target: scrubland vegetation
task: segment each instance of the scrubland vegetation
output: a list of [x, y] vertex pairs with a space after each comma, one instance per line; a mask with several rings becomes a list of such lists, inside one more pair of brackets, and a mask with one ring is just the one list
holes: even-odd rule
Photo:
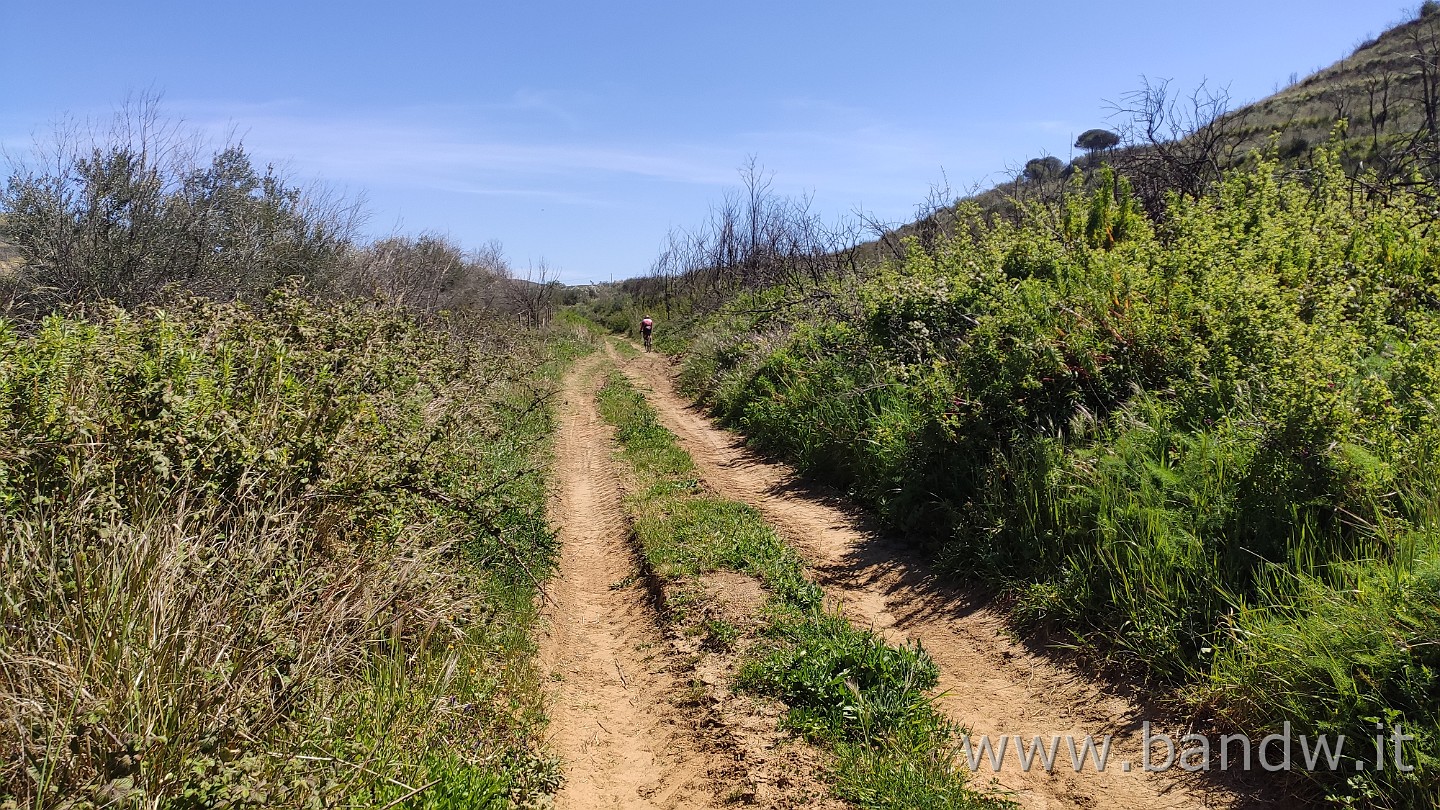
[[534, 803], [555, 790], [561, 768], [538, 744], [544, 709], [531, 657], [536, 589], [553, 565], [556, 549], [542, 508], [551, 396], [560, 364], [584, 346], [576, 336], [516, 327], [549, 318], [530, 304], [549, 291], [510, 280], [495, 252], [471, 257], [433, 236], [360, 245], [345, 224], [350, 205], [253, 170], [240, 146], [217, 148], [208, 162], [145, 106], [93, 140], [65, 141], [58, 165], [17, 169], [5, 189], [0, 230], [21, 261], [4, 279], [10, 304], [0, 326], [0, 805], [24, 807], [484, 807]]
[[905, 258], [817, 289], [782, 284], [746, 291], [690, 325], [681, 382], [759, 447], [792, 459], [812, 475], [847, 488], [896, 529], [933, 545], [949, 571], [1006, 594], [1018, 623], [1116, 668], [1169, 687], [1198, 719], [1261, 735], [1289, 722], [1299, 732], [1370, 738], [1376, 722], [1401, 723], [1414, 735], [1412, 772], [1317, 774], [1326, 791], [1350, 801], [1413, 806], [1436, 801], [1440, 690], [1437, 518], [1440, 378], [1440, 252], [1428, 203], [1403, 188], [1368, 196], [1322, 150], [1304, 173], [1268, 160], [1234, 174], [1198, 201], [1174, 197], [1163, 221], [1148, 219], [1123, 178], [1104, 168], [1052, 206], [1032, 204], [1018, 221], [986, 218], [960, 205], [957, 228], [924, 250], [912, 238]]
[[[616, 298], [593, 301], [597, 319], [624, 306], [659, 308], [658, 345], [682, 356], [681, 384], [753, 444], [851, 492], [895, 530], [928, 547], [953, 577], [996, 593], [1021, 632], [1067, 649], [1119, 676], [1143, 680], [1178, 711], [1212, 732], [1343, 734], [1351, 741], [1340, 771], [1312, 773], [1298, 791], [1348, 806], [1413, 807], [1440, 805], [1440, 357], [1440, 248], [1435, 229], [1439, 151], [1420, 96], [1403, 96], [1413, 131], [1365, 140], [1390, 158], [1378, 167], [1356, 162], [1354, 130], [1334, 122], [1330, 142], [1296, 152], [1277, 134], [1261, 149], [1187, 175], [1186, 148], [1157, 152], [1132, 136], [1109, 167], [1104, 153], [1070, 167], [1040, 166], [1008, 187], [956, 204], [855, 251], [857, 265], [814, 273], [771, 240], [772, 219], [742, 215], [730, 228], [714, 219], [688, 237], [692, 250]], [[1406, 770], [1374, 768], [1376, 724], [1416, 735], [1406, 748]], [[1365, 47], [1390, 58], [1440, 19], [1428, 13]], [[1323, 86], [1368, 86], [1332, 70]], [[1236, 149], [1251, 132], [1231, 130]], [[782, 215], [780, 231], [803, 232]]]
[[[1151, 689], [1161, 703], [1208, 733], [1346, 735], [1340, 770], [1281, 776], [1299, 797], [1354, 807], [1440, 807], [1440, 184], [1440, 13], [1428, 2], [1418, 15], [1334, 66], [1238, 112], [1212, 92], [1179, 101], [1159, 82], [1125, 99], [1122, 127], [1086, 132], [1082, 160], [1034, 159], [1009, 185], [957, 202], [936, 191], [908, 225], [823, 223], [805, 201], [778, 197], [754, 161], [709, 223], [669, 240], [650, 277], [587, 290], [513, 276], [497, 243], [468, 253], [436, 234], [360, 241], [361, 205], [254, 165], [241, 144], [209, 145], [168, 124], [145, 99], [102, 131], [65, 130], [9, 176], [0, 203], [0, 807], [477, 807], [544, 804], [562, 777], [538, 740], [545, 713], [532, 656], [537, 595], [557, 556], [543, 509], [554, 381], [567, 360], [587, 349], [585, 318], [622, 332], [654, 314], [657, 346], [682, 357], [681, 386], [756, 445], [849, 492], [892, 530], [931, 550], [947, 576], [994, 595], [1021, 633]], [[639, 485], [626, 504], [650, 572], [677, 582], [722, 569], [758, 577], [770, 595], [760, 636], [747, 641], [736, 687], [784, 701], [788, 727], [833, 752], [836, 793], [859, 806], [993, 806], [952, 762], [956, 730], [929, 702], [937, 670], [920, 648], [890, 646], [828, 608], [797, 555], [747, 506], [714, 497], [640, 394], [615, 376], [599, 395]], [[1402, 767], [1376, 768], [1374, 736], [1397, 726], [1411, 736]], [[736, 643], [735, 627], [704, 625], [717, 645]]]

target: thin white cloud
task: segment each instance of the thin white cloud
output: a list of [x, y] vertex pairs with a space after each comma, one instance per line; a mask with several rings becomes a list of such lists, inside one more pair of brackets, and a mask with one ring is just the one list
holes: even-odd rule
[[[246, 115], [242, 139], [266, 152], [291, 156], [300, 165], [317, 167], [327, 174], [375, 182], [414, 182], [432, 174], [453, 172], [553, 176], [591, 173], [632, 175], [667, 181], [711, 185], [731, 181], [734, 172], [717, 167], [705, 150], [672, 149], [668, 151], [503, 140], [481, 134], [471, 137], [459, 127], [396, 124], [377, 120], [269, 114]], [[222, 131], [232, 116], [215, 116], [204, 127], [216, 132]]]
[[777, 126], [667, 143], [660, 132], [648, 143], [581, 141], [576, 133], [580, 121], [574, 110], [591, 106], [595, 99], [559, 97], [542, 90], [520, 89], [509, 98], [486, 103], [413, 105], [362, 115], [334, 113], [294, 97], [242, 103], [166, 99], [165, 108], [215, 138], [239, 137], [262, 159], [283, 162], [296, 173], [351, 185], [424, 188], [498, 197], [530, 197], [578, 206], [613, 203], [602, 189], [621, 181], [654, 181], [721, 188], [738, 184], [737, 166], [750, 154], [776, 173], [777, 187], [786, 191], [815, 190], [846, 208], [859, 198], [913, 200], [941, 177], [943, 164], [968, 182], [995, 167], [978, 148], [956, 142], [955, 134], [900, 126], [867, 108], [815, 98], [795, 97], [773, 102]]
[[566, 125], [572, 131], [579, 129], [580, 125], [580, 118], [569, 110], [564, 104], [545, 92], [531, 89], [522, 89], [515, 92], [513, 96], [513, 102], [510, 106], [517, 110], [538, 112], [546, 116], [559, 121]]
[[480, 196], [499, 197], [529, 198], [564, 205], [588, 207], [611, 207], [615, 205], [614, 201], [583, 194], [527, 188], [508, 188], [476, 185], [464, 183], [453, 183], [441, 189], [460, 194]]

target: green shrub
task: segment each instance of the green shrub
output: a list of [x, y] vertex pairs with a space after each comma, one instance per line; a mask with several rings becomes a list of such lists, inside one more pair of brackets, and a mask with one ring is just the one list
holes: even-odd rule
[[[282, 291], [253, 307], [188, 300], [141, 313], [107, 308], [87, 317], [54, 315], [26, 329], [0, 321], [0, 629], [0, 796], [24, 806], [314, 806], [363, 801], [392, 780], [415, 787], [435, 778], [473, 795], [494, 788], [515, 799], [533, 798], [558, 768], [537, 755], [542, 714], [529, 634], [536, 580], [548, 575], [556, 549], [545, 519], [541, 469], [555, 365], [533, 339], [479, 324], [463, 335], [365, 304], [321, 305]], [[411, 802], [432, 806], [438, 787]]]
[[[1280, 699], [1280, 689], [1303, 671], [1344, 670], [1348, 653], [1322, 647], [1236, 646], [1242, 624], [1278, 634], [1288, 622], [1303, 637], [1330, 638], [1329, 622], [1356, 622], [1388, 637], [1419, 637], [1396, 601], [1362, 611], [1348, 600], [1359, 575], [1400, 583], [1434, 563], [1440, 460], [1440, 237], [1424, 195], [1398, 190], [1381, 200], [1355, 195], [1333, 152], [1320, 147], [1307, 173], [1285, 171], [1266, 157], [1227, 177], [1210, 197], [1170, 202], [1164, 222], [1145, 221], [1122, 180], [1104, 172], [1088, 191], [1079, 182], [1059, 205], [1031, 207], [1023, 223], [986, 222], [962, 206], [955, 234], [874, 272], [854, 314], [779, 305], [761, 317], [743, 300], [709, 320], [691, 343], [681, 381], [759, 448], [789, 457], [810, 474], [847, 488], [894, 528], [943, 546], [939, 557], [951, 571], [1012, 593], [1021, 625], [1061, 633], [1104, 661], [1164, 684], [1191, 684], [1254, 666], [1256, 681], [1197, 698], [1253, 733], [1267, 733], [1286, 720], [1308, 727], [1349, 727], [1400, 710], [1419, 736], [1420, 770], [1327, 780], [1327, 789], [1360, 801], [1368, 792], [1402, 801], [1434, 800], [1439, 781], [1434, 713], [1412, 711], [1414, 686], [1358, 703]], [[1429, 684], [1426, 646], [1403, 645], [1364, 674], [1366, 682]], [[1335, 603], [1328, 619], [1298, 606]], [[1419, 599], [1416, 608], [1430, 627], [1434, 605]]]

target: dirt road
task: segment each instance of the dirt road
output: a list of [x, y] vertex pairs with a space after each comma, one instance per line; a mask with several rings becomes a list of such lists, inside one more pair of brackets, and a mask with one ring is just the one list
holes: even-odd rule
[[725, 770], [677, 703], [678, 688], [667, 648], [643, 589], [632, 587], [639, 569], [630, 547], [615, 474], [611, 468], [610, 433], [596, 412], [593, 399], [605, 358], [595, 355], [579, 362], [566, 379], [556, 448], [555, 493], [550, 513], [558, 518], [562, 548], [559, 572], [547, 589], [550, 600], [545, 611], [549, 629], [541, 644], [540, 665], [557, 679], [550, 683], [551, 745], [566, 763], [566, 783], [557, 798], [557, 808], [664, 808], [674, 810], [714, 807], [718, 788], [713, 773]]
[[[754, 505], [810, 561], [827, 592], [856, 621], [871, 625], [892, 640], [918, 639], [940, 667], [943, 710], [977, 735], [1022, 735], [1027, 741], [1036, 735], [1113, 736], [1111, 767], [1099, 774], [1091, 765], [1077, 773], [1064, 758], [1051, 774], [1037, 767], [1026, 773], [1012, 754], [997, 774], [984, 767], [975, 776], [981, 784], [994, 777], [1025, 809], [1050, 810], [1061, 808], [1231, 808], [1241, 805], [1240, 797], [1218, 785], [1177, 771], [1158, 775], [1141, 771], [1139, 735], [1145, 715], [1136, 703], [1104, 689], [1076, 671], [1013, 642], [1005, 633], [1005, 620], [961, 590], [941, 581], [915, 553], [866, 529], [865, 521], [853, 510], [808, 488], [788, 467], [767, 462], [746, 449], [734, 435], [718, 429], [674, 392], [667, 361], [656, 353], [625, 361], [611, 350], [611, 357], [647, 394], [664, 422], [694, 458], [707, 483], [725, 496]], [[1114, 766], [1121, 760], [1133, 763], [1128, 772]]]

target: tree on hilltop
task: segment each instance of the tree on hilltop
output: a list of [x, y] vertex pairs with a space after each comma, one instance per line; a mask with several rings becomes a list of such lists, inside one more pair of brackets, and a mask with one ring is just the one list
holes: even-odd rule
[[1083, 132], [1076, 140], [1074, 145], [1078, 148], [1085, 150], [1089, 159], [1093, 161], [1095, 155], [1099, 152], [1110, 149], [1119, 144], [1121, 138], [1117, 133], [1104, 129], [1097, 128]]

